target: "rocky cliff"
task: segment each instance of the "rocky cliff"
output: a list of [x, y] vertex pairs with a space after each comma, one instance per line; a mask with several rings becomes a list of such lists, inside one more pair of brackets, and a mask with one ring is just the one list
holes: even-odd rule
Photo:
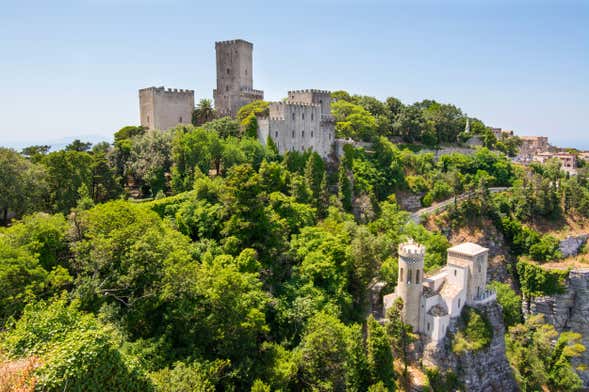
[[[523, 306], [524, 314], [543, 314], [546, 322], [554, 325], [558, 332], [567, 331], [573, 331], [582, 334], [583, 338], [583, 344], [589, 348], [589, 268], [585, 269], [577, 269], [569, 272], [565, 293], [558, 295], [538, 297], [533, 298], [528, 302], [524, 301]], [[583, 357], [577, 359], [574, 365], [589, 364], [589, 349], [585, 351]], [[578, 372], [584, 383], [584, 388], [589, 388], [589, 370]]]
[[501, 306], [495, 301], [477, 308], [487, 317], [493, 328], [493, 338], [489, 347], [475, 352], [469, 352], [459, 355], [452, 351], [450, 335], [456, 333], [458, 328], [457, 319], [450, 323], [448, 337], [438, 344], [429, 343], [424, 347], [423, 358], [423, 365], [427, 367], [434, 366], [443, 371], [450, 370], [457, 374], [466, 391], [481, 392], [504, 391], [518, 391], [514, 377], [506, 356], [504, 338], [505, 331]]

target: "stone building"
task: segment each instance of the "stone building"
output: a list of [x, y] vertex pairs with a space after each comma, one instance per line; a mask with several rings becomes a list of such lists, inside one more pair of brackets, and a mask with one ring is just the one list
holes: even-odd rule
[[501, 128], [493, 127], [489, 127], [489, 128], [495, 137], [499, 140], [500, 140], [507, 137], [513, 137], [515, 133], [511, 130], [506, 130]]
[[148, 129], [152, 129], [165, 130], [174, 127], [179, 124], [190, 124], [192, 119], [192, 113], [194, 109], [194, 91], [181, 89], [167, 89], [163, 87], [150, 87], [139, 90], [140, 110], [140, 122], [142, 126]]
[[398, 282], [394, 293], [383, 296], [383, 302], [385, 311], [392, 306], [397, 298], [402, 298], [404, 305], [402, 316], [405, 322], [413, 327], [414, 331], [422, 334], [434, 341], [440, 341], [445, 337], [451, 319], [460, 316], [464, 305], [482, 305], [496, 300], [496, 294], [486, 289], [487, 277], [488, 249], [473, 243], [464, 243], [448, 249], [447, 266], [431, 277], [424, 277], [424, 264], [425, 248], [411, 240], [407, 242], [399, 245], [399, 259]]
[[243, 106], [255, 100], [263, 100], [263, 91], [253, 89], [253, 44], [244, 40], [238, 39], [234, 40], [215, 42], [216, 58], [217, 88], [213, 90], [216, 111], [223, 116], [230, 116], [235, 117], [239, 109]]
[[567, 152], [541, 152], [533, 156], [533, 160], [537, 162], [544, 163], [550, 159], [556, 158], [560, 161], [562, 170], [571, 175], [576, 175], [577, 173], [576, 169], [577, 163], [577, 159], [575, 155]]
[[290, 151], [305, 151], [311, 149], [324, 158], [328, 158], [334, 151], [335, 137], [335, 123], [331, 111], [331, 94], [328, 90], [307, 90], [289, 91], [287, 99], [283, 102], [270, 102], [268, 114], [258, 116], [258, 138], [264, 145], [270, 136], [281, 154]]
[[550, 145], [548, 142], [548, 138], [543, 136], [520, 136], [521, 141], [522, 143], [519, 149], [519, 153], [515, 160], [526, 163], [531, 161], [535, 155], [539, 153], [548, 151], [550, 149]]

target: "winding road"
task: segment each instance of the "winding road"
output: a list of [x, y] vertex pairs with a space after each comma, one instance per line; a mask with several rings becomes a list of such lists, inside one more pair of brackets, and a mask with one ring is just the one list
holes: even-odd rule
[[[414, 212], [410, 216], [410, 220], [416, 223], [420, 223], [423, 217], [432, 213], [437, 213], [443, 211], [447, 208], [454, 203], [454, 197], [445, 200], [437, 203], [431, 206], [420, 209]], [[470, 192], [464, 193], [456, 197], [456, 202], [460, 202], [469, 198], [475, 194], [475, 190]], [[488, 189], [491, 194], [506, 191], [510, 189], [510, 187], [492, 187]]]

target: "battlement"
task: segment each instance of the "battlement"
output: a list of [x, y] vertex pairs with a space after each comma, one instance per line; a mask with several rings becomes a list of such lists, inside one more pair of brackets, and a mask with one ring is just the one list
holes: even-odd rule
[[320, 106], [321, 105], [312, 103], [296, 102], [285, 102], [280, 101], [276, 102], [271, 103], [282, 106], [286, 106], [303, 107], [315, 107], [319, 108]]
[[219, 41], [215, 42], [215, 46], [231, 46], [239, 44], [244, 44], [250, 47], [253, 47], [253, 44], [249, 42], [242, 39], [233, 39], [235, 40], [231, 40]]
[[425, 247], [417, 243], [412, 239], [410, 238], [408, 241], [399, 245], [398, 252], [399, 256], [412, 259], [423, 258], [425, 255]]
[[240, 89], [240, 92], [243, 93], [263, 96], [264, 92], [261, 90], [254, 89], [250, 88], [245, 88], [245, 87]]
[[331, 94], [331, 92], [326, 90], [312, 89], [305, 89], [301, 90], [294, 90], [288, 91], [288, 94], [306, 93], [323, 94]]
[[170, 88], [166, 88], [163, 86], [157, 87], [153, 86], [153, 87], [144, 88], [139, 90], [139, 92], [152, 91], [156, 93], [173, 94], [186, 94], [193, 95], [195, 90], [185, 89]]

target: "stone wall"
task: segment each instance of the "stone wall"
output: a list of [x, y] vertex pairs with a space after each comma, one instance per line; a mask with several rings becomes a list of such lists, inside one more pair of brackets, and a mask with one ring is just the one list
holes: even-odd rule
[[576, 256], [580, 250], [586, 242], [589, 237], [588, 233], [577, 236], [569, 236], [559, 242], [559, 248], [564, 257]]
[[328, 158], [332, 154], [335, 138], [335, 129], [327, 124], [322, 119], [321, 106], [317, 104], [274, 102], [270, 104], [268, 117], [258, 117], [258, 137], [261, 143], [265, 144], [268, 136], [272, 137], [280, 153], [283, 154], [288, 151], [305, 151], [311, 149], [316, 152], [324, 158]]
[[[552, 324], [558, 332], [569, 331], [573, 331], [582, 334], [582, 340], [584, 345], [588, 348], [582, 357], [572, 362], [576, 366], [583, 364], [589, 364], [589, 268], [585, 269], [579, 269], [570, 271], [567, 281], [567, 288], [565, 293], [558, 295], [537, 297], [523, 303], [523, 310], [525, 315], [536, 314], [543, 314], [546, 322]], [[584, 383], [584, 388], [589, 388], [589, 368], [586, 371], [577, 371]]]
[[458, 355], [452, 351], [450, 335], [456, 334], [460, 318], [451, 319], [448, 336], [437, 344], [433, 342], [426, 343], [423, 350], [423, 366], [428, 367], [436, 367], [445, 372], [449, 370], [457, 374], [464, 387], [464, 391], [483, 392], [505, 391], [506, 392], [518, 390], [511, 368], [506, 358], [504, 338], [505, 330], [502, 311], [500, 305], [494, 301], [485, 305], [476, 307], [486, 316], [493, 328], [493, 338], [488, 348], [473, 352], [468, 352]]
[[139, 90], [140, 108], [140, 119], [141, 125], [149, 129], [165, 130], [174, 127], [179, 124], [191, 124], [194, 107], [194, 90], [174, 89], [159, 87], [150, 87]]
[[253, 89], [253, 44], [244, 40], [238, 39], [235, 40], [215, 42], [216, 56], [217, 87], [213, 92], [215, 103], [215, 109], [222, 115], [226, 115], [234, 117], [242, 106], [254, 100], [263, 99], [263, 91]]

